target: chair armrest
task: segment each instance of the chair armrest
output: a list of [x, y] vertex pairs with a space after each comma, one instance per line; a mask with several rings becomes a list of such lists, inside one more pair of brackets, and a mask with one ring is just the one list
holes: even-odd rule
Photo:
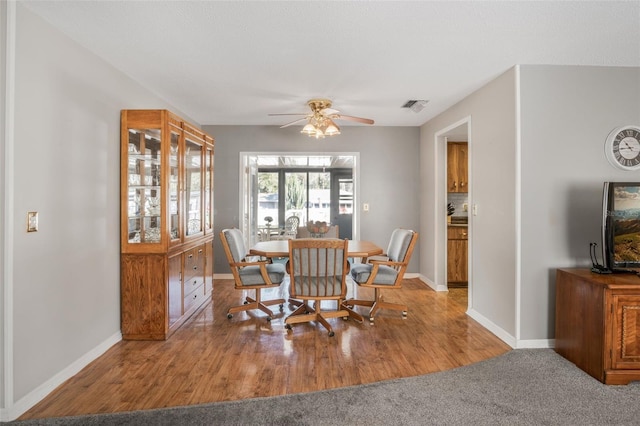
[[370, 263], [376, 265], [374, 264], [381, 265], [385, 265], [394, 267], [396, 266], [400, 266], [404, 265], [404, 262], [399, 262], [387, 260], [375, 260], [375, 259], [368, 262]]
[[258, 261], [246, 262], [248, 261], [242, 262], [234, 262], [230, 264], [233, 266], [239, 267], [254, 266], [258, 266], [265, 265], [271, 263], [270, 261], [264, 260], [260, 260], [262, 261]]

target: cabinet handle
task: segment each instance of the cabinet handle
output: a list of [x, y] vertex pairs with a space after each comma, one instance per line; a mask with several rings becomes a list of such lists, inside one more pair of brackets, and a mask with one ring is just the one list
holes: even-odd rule
[[188, 257], [190, 260], [193, 256], [193, 254], [189, 254]]
[[460, 186], [463, 187], [465, 186], [465, 183], [463, 182], [461, 182]]
[[453, 183], [453, 187], [456, 188], [457, 186], [457, 182], [454, 181]]
[[463, 231], [462, 236], [466, 237], [467, 235], [468, 234], [464, 232]]
[[202, 248], [201, 250], [200, 248], [198, 251], [199, 254], [203, 252]]
[[195, 266], [194, 265], [193, 270], [197, 270], [197, 266]]

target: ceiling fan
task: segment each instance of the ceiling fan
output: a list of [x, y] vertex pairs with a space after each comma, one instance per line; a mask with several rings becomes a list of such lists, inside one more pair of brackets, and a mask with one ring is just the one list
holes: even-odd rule
[[300, 132], [317, 139], [340, 134], [340, 129], [334, 120], [344, 120], [357, 122], [370, 125], [374, 124], [374, 120], [340, 114], [338, 110], [331, 108], [332, 102], [328, 99], [319, 98], [308, 100], [307, 105], [311, 108], [311, 113], [279, 113], [269, 114], [269, 116], [304, 116], [281, 126], [283, 128], [293, 125], [306, 120], [307, 123]]

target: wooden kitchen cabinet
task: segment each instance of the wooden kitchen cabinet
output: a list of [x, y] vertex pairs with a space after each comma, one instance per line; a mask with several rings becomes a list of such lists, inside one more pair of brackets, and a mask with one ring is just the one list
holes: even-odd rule
[[211, 297], [213, 278], [213, 171], [214, 139], [167, 110], [122, 110], [121, 116], [121, 329], [124, 340], [162, 340], [167, 338]]
[[593, 377], [606, 384], [618, 385], [640, 380], [640, 277], [634, 274], [614, 274], [604, 275], [592, 273], [589, 269], [558, 269], [556, 277], [556, 302], [555, 351]]
[[447, 243], [448, 247], [447, 258], [447, 282], [453, 286], [463, 286], [467, 284], [468, 280], [468, 230], [467, 226], [448, 226], [448, 239]]
[[468, 146], [467, 142], [447, 142], [447, 182], [448, 192], [459, 192], [464, 193], [468, 192]]

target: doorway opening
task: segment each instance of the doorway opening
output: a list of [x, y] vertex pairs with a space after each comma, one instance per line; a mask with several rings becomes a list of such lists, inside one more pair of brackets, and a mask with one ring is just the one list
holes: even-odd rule
[[472, 198], [472, 147], [470, 130], [471, 122], [471, 117], [467, 117], [435, 133], [438, 163], [443, 165], [440, 169], [437, 182], [441, 182], [436, 189], [437, 205], [436, 223], [437, 233], [437, 252], [445, 254], [437, 259], [436, 266], [436, 285], [438, 290], [445, 290], [451, 287], [467, 287], [469, 309], [472, 305], [473, 272], [472, 267], [472, 244], [473, 214], [474, 210]]
[[358, 190], [358, 153], [241, 153], [240, 199], [242, 216], [241, 226], [250, 246], [265, 237], [265, 228], [269, 235], [276, 234], [283, 229], [287, 218], [294, 216], [298, 218], [299, 226], [305, 226], [309, 222], [325, 222], [331, 225], [338, 225], [339, 238], [357, 238], [358, 214], [355, 208]]

